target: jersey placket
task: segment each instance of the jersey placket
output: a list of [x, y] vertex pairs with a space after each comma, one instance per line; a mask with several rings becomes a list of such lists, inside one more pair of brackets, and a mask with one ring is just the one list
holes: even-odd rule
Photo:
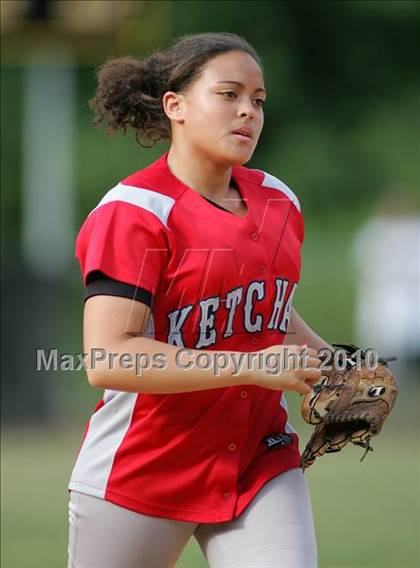
[[227, 431], [224, 441], [224, 449], [220, 464], [220, 477], [223, 481], [220, 486], [221, 506], [226, 514], [233, 517], [234, 512], [236, 508], [238, 497], [238, 492], [239, 470], [241, 458], [241, 453], [246, 450], [245, 443], [248, 436], [248, 429], [250, 409], [252, 398], [250, 390], [242, 387], [234, 387], [231, 392], [232, 400], [230, 413], [232, 413], [231, 419], [235, 422], [235, 436]]

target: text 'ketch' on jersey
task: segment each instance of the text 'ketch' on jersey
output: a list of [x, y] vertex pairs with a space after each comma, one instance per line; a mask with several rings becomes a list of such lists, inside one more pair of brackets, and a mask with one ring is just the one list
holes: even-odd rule
[[[150, 166], [130, 176], [107, 193], [85, 221], [77, 237], [76, 250], [85, 283], [89, 273], [100, 271], [112, 278], [148, 291], [152, 296], [153, 333], [157, 340], [183, 347], [216, 350], [255, 351], [283, 342], [288, 327], [293, 297], [300, 277], [300, 250], [303, 238], [303, 222], [298, 199], [287, 186], [270, 174], [238, 166], [232, 168], [232, 179], [247, 206], [247, 213], [243, 218], [215, 206], [170, 173], [166, 154]], [[192, 522], [222, 522], [238, 516], [263, 484], [276, 475], [299, 465], [298, 437], [287, 421], [287, 406], [282, 392], [254, 386], [247, 386], [165, 395], [156, 395], [106, 391], [86, 427], [85, 436], [74, 469], [69, 488], [103, 498], [139, 512]], [[291, 434], [294, 443], [281, 445], [274, 451], [268, 451], [264, 440], [268, 435]]]

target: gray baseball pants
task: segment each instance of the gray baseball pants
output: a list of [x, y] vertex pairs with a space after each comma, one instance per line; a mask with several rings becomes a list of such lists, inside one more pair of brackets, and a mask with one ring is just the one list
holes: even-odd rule
[[72, 491], [69, 506], [69, 531], [68, 568], [175, 568], [178, 559], [190, 538], [194, 537], [200, 546], [210, 568], [317, 568], [317, 550], [311, 503], [306, 479], [300, 469], [296, 468], [279, 475], [266, 483], [241, 515], [233, 521], [211, 524], [199, 524], [168, 519], [140, 514], [95, 497]]

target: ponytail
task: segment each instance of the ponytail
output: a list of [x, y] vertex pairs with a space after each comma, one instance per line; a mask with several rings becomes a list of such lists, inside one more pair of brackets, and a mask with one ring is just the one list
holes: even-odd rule
[[163, 95], [168, 91], [180, 92], [188, 87], [199, 75], [207, 61], [220, 54], [231, 51], [244, 51], [253, 57], [262, 68], [261, 61], [254, 49], [245, 39], [231, 33], [203, 33], [184, 36], [174, 41], [168, 49], [153, 54], [143, 60], [132, 57], [113, 58], [105, 62], [99, 69], [97, 73], [98, 86], [95, 95], [89, 103], [95, 114], [94, 125], [106, 123], [109, 134], [119, 129], [126, 133], [128, 128], [135, 130], [135, 138], [141, 146], [150, 146], [160, 139], [170, 139], [171, 133], [170, 122], [163, 109]]

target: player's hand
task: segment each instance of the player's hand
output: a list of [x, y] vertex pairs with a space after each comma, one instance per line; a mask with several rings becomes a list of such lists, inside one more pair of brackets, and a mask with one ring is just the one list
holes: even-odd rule
[[293, 391], [303, 394], [311, 393], [311, 385], [318, 382], [322, 374], [320, 369], [318, 368], [321, 362], [317, 351], [306, 346], [292, 345], [275, 345], [260, 351], [264, 360], [270, 361], [266, 358], [271, 353], [271, 359], [279, 362], [278, 366], [270, 365], [265, 365], [255, 370], [250, 370], [249, 380], [253, 384], [274, 390], [286, 390]]

